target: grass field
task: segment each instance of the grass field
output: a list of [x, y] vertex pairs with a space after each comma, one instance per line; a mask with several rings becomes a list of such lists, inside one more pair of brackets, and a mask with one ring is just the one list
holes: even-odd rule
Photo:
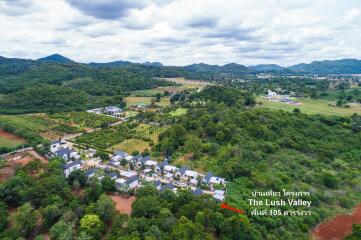
[[109, 150], [114, 151], [119, 150], [124, 151], [130, 154], [134, 152], [135, 151], [143, 152], [146, 149], [150, 149], [150, 147], [149, 142], [144, 141], [139, 139], [128, 139], [126, 140], [125, 140], [119, 144], [115, 145], [108, 149]]
[[260, 105], [258, 104], [257, 107], [262, 108], [267, 108], [275, 110], [293, 111], [293, 109], [298, 108], [304, 113], [309, 114], [316, 114], [331, 115], [344, 116], [351, 115], [355, 113], [361, 114], [361, 105], [355, 105], [350, 108], [339, 107], [329, 106], [329, 104], [334, 104], [334, 102], [323, 100], [318, 100], [306, 98], [296, 98], [293, 100], [303, 103], [297, 106], [285, 104], [285, 103], [269, 101], [261, 97], [256, 98], [257, 103], [263, 103]]
[[183, 78], [162, 78], [162, 79], [173, 82], [179, 85], [174, 86], [169, 86], [159, 87], [152, 89], [134, 91], [131, 93], [131, 97], [154, 97], [157, 93], [161, 93], [162, 94], [166, 91], [170, 92], [171, 93], [179, 92], [187, 89], [190, 90], [195, 90], [197, 89], [211, 84], [211, 83], [203, 81], [195, 80], [187, 80]]
[[137, 97], [135, 96], [148, 97], [154, 97], [155, 95], [159, 93], [162, 94], [164, 93], [164, 90], [160, 88], [156, 88], [152, 89], [142, 90], [134, 91], [131, 93], [131, 96]]
[[[125, 99], [125, 103], [126, 101], [128, 107], [131, 106], [136, 105], [142, 103], [147, 104], [147, 105], [151, 104], [153, 97], [126, 97]], [[160, 102], [156, 102], [155, 104], [159, 106], [166, 107], [170, 105], [170, 100], [171, 99], [165, 97], [161, 98]]]
[[184, 108], [178, 108], [174, 111], [169, 112], [170, 115], [173, 116], [179, 116], [183, 115], [187, 113], [188, 109]]

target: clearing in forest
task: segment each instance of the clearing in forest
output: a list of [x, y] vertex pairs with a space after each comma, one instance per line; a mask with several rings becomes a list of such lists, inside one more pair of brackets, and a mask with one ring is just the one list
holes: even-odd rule
[[350, 108], [331, 106], [335, 104], [333, 102], [319, 99], [301, 98], [292, 98], [295, 102], [299, 102], [302, 104], [295, 106], [296, 105], [291, 105], [281, 102], [270, 101], [262, 97], [256, 98], [257, 103], [262, 103], [257, 105], [257, 107], [262, 108], [267, 108], [275, 110], [293, 111], [293, 109], [298, 108], [304, 113], [309, 114], [337, 115], [340, 116], [353, 115], [351, 114], [356, 113], [361, 114], [361, 104], [351, 105]]
[[355, 224], [361, 224], [361, 204], [355, 208], [354, 212], [350, 215], [338, 215], [335, 217], [319, 225], [312, 231], [312, 235], [318, 240], [328, 240], [332, 239], [335, 240], [340, 240], [344, 239], [347, 235], [351, 234], [352, 230], [352, 225]]

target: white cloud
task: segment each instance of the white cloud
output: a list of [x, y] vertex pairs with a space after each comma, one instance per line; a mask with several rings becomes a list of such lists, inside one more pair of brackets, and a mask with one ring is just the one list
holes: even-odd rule
[[75, 60], [85, 62], [96, 61], [129, 60], [142, 62], [147, 61], [159, 61], [171, 65], [184, 65], [196, 62], [204, 62], [212, 64], [222, 64], [233, 62], [248, 65], [263, 63], [274, 63], [285, 65], [324, 59], [351, 58], [360, 58], [361, 42], [361, 8], [358, 0], [225, 0], [142, 0], [138, 1], [122, 0], [2, 0], [0, 4], [0, 55], [11, 57], [37, 58], [54, 53], [59, 53]]

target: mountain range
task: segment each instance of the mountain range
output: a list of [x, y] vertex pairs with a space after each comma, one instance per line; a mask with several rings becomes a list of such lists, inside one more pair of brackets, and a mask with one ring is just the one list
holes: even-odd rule
[[[361, 60], [355, 59], [341, 59], [339, 60], [333, 60], [315, 61], [308, 64], [302, 63], [288, 67], [284, 67], [274, 64], [263, 64], [250, 66], [246, 66], [235, 63], [226, 64], [222, 66], [218, 65], [213, 65], [202, 63], [193, 64], [182, 67], [172, 67], [184, 71], [199, 74], [214, 74], [239, 75], [261, 73], [297, 74], [361, 74]], [[131, 66], [138, 66], [162, 68], [168, 68], [159, 62], [150, 62], [138, 63], [127, 61], [123, 61], [115, 61], [102, 63], [91, 62], [85, 65], [98, 68], [100, 67], [115, 68]], [[36, 64], [36, 62], [48, 62], [62, 64], [76, 64], [76, 62], [59, 54], [55, 54], [38, 59], [31, 64]], [[0, 57], [0, 60], [4, 61], [9, 58]], [[20, 61], [23, 59], [18, 59], [16, 60]], [[29, 61], [28, 59], [23, 61]], [[30, 62], [26, 63], [30, 65]]]

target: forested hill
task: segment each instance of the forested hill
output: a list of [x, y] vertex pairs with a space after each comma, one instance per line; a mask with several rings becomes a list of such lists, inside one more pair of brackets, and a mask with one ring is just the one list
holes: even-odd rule
[[153, 88], [160, 86], [171, 85], [172, 83], [154, 78], [148, 74], [144, 74], [140, 71], [136, 70], [121, 68], [94, 68], [85, 64], [76, 63], [68, 60], [64, 63], [58, 63], [53, 61], [43, 60], [38, 61], [19, 59], [0, 58], [0, 113], [15, 113], [51, 111], [74, 110], [87, 109], [85, 108], [113, 104], [121, 104], [122, 98], [127, 92], [136, 90]]
[[[250, 228], [253, 235], [262, 235], [258, 239], [309, 239], [309, 230], [328, 217], [335, 214], [335, 209], [345, 208], [350, 209], [360, 202], [361, 150], [361, 118], [355, 115], [351, 118], [325, 117], [318, 115], [310, 116], [296, 111], [292, 113], [258, 109], [242, 109], [242, 102], [245, 103], [244, 97], [224, 104], [221, 98], [214, 96], [212, 91], [207, 95], [199, 96], [207, 101], [206, 107], [194, 107], [175, 124], [160, 136], [160, 141], [155, 150], [171, 156], [172, 161], [198, 169], [209, 170], [226, 178], [230, 182], [227, 186], [228, 195], [226, 201], [231, 204], [246, 211], [250, 221], [250, 225], [243, 223]], [[251, 211], [256, 208], [249, 205], [248, 200], [252, 195], [252, 191], [282, 191], [283, 188], [289, 191], [306, 191], [311, 193], [312, 205], [310, 209], [293, 207], [280, 208], [284, 210], [312, 210], [312, 216], [252, 216]], [[274, 209], [268, 206], [258, 206], [257, 210]], [[245, 235], [237, 239], [248, 239]]]

